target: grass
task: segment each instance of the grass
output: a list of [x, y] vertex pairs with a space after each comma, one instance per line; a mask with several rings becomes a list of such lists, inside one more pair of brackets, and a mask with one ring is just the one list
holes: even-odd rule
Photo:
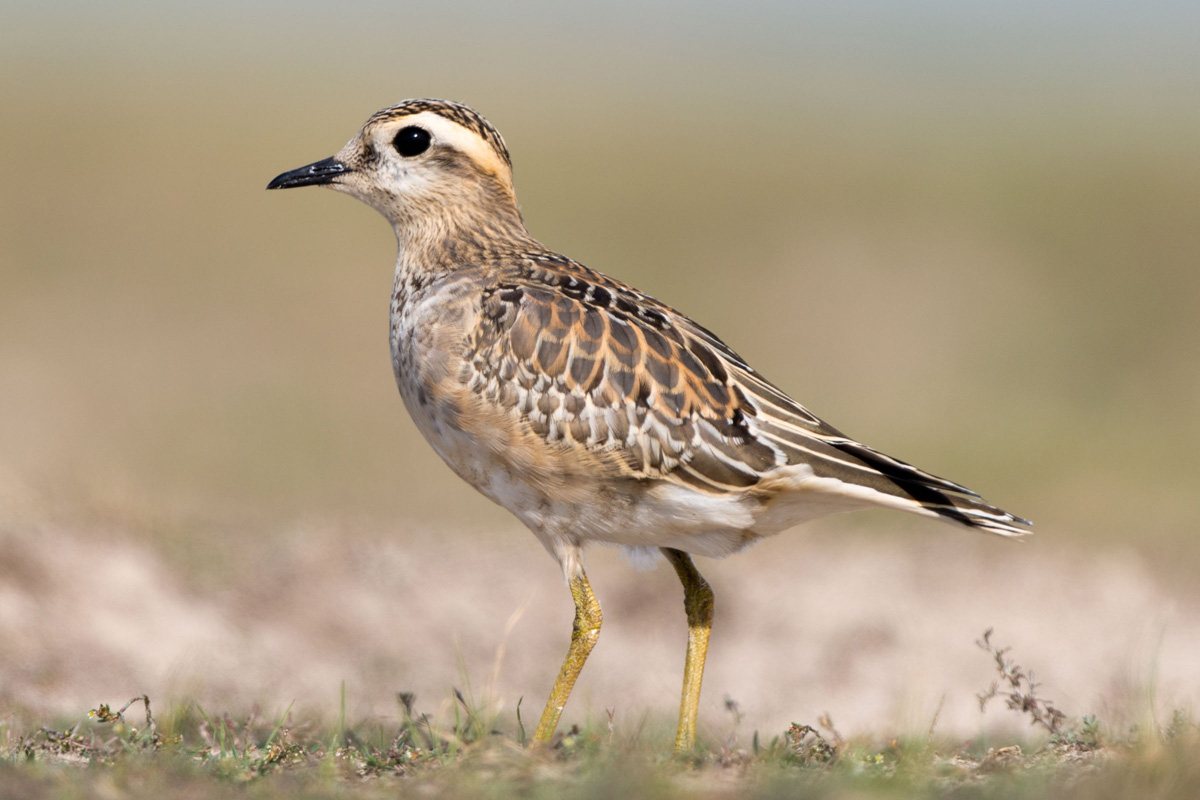
[[519, 706], [513, 719], [501, 719], [455, 690], [454, 711], [441, 721], [417, 710], [416, 698], [406, 692], [397, 696], [397, 719], [346, 721], [344, 686], [341, 711], [333, 724], [304, 716], [291, 707], [271, 718], [256, 708], [241, 717], [213, 714], [194, 704], [178, 704], [156, 719], [148, 696], [135, 697], [116, 710], [104, 703], [71, 726], [20, 730], [11, 717], [0, 725], [0, 782], [9, 798], [142, 796], [205, 797], [379, 797], [383, 796], [564, 797], [958, 797], [1194, 797], [1200, 788], [1200, 728], [1187, 713], [1178, 710], [1167, 725], [1114, 732], [1093, 717], [1072, 720], [1039, 695], [1033, 677], [992, 641], [989, 630], [979, 643], [996, 665], [997, 682], [980, 696], [981, 707], [998, 695], [1043, 734], [998, 741], [938, 738], [932, 734], [877, 739], [843, 736], [826, 715], [813, 724], [795, 724], [768, 739], [756, 733], [746, 748], [737, 743], [738, 708], [729, 702], [734, 729], [726, 742], [703, 745], [686, 757], [670, 757], [667, 739], [617, 734], [610, 722], [562, 732], [549, 749], [526, 747]]

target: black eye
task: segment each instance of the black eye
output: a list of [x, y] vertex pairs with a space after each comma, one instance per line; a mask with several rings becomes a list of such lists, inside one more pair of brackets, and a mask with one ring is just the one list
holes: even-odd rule
[[431, 143], [431, 137], [428, 131], [422, 128], [414, 126], [408, 126], [398, 132], [393, 141], [393, 145], [399, 154], [406, 157], [416, 156], [426, 151]]

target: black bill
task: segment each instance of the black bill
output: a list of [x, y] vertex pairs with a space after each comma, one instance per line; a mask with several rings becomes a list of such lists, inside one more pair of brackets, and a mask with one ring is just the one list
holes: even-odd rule
[[338, 176], [351, 171], [349, 167], [331, 157], [281, 174], [268, 183], [267, 190], [314, 185], [321, 185], [333, 183]]

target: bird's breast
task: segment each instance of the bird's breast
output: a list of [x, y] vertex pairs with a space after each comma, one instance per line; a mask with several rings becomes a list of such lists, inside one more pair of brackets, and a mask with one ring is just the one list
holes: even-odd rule
[[455, 275], [427, 283], [413, 282], [398, 270], [391, 311], [391, 353], [396, 384], [410, 416], [429, 444], [460, 477], [495, 501], [508, 506], [506, 493], [497, 488], [504, 481], [522, 483], [521, 478], [504, 478], [514, 473], [515, 440], [519, 438], [521, 425], [513, 414], [481, 407], [476, 394], [470, 391], [464, 377], [469, 359], [468, 348], [472, 333], [479, 321], [479, 300], [483, 288], [467, 274]]

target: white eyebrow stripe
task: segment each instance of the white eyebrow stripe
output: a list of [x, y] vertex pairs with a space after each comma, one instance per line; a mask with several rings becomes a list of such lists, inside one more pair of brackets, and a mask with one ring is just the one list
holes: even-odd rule
[[509, 165], [484, 138], [474, 131], [458, 123], [431, 111], [423, 111], [393, 121], [396, 130], [412, 125], [422, 127], [430, 132], [435, 143], [445, 145], [465, 154], [482, 170], [495, 175], [507, 175], [510, 171]]

